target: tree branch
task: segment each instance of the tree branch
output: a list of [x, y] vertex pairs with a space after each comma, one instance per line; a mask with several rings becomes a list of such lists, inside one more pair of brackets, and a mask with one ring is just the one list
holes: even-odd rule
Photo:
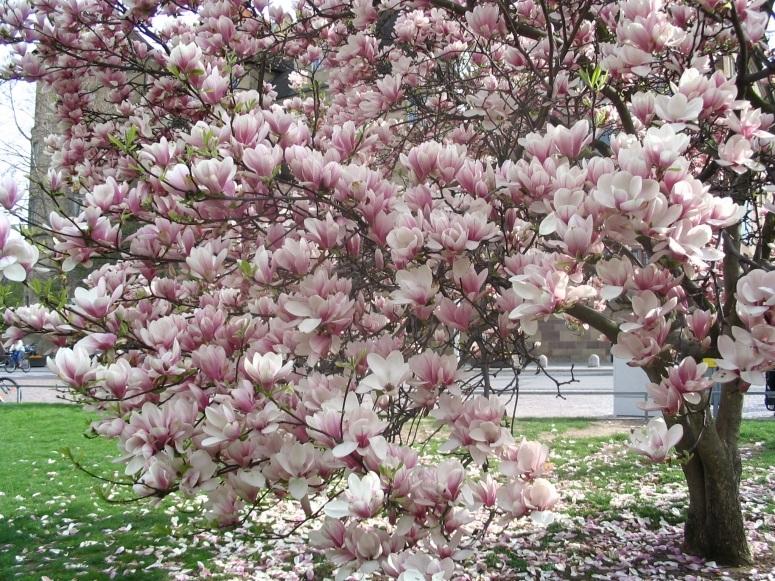
[[723, 308], [723, 313], [724, 319], [727, 325], [732, 326], [737, 322], [736, 307], [736, 288], [737, 282], [740, 276], [740, 262], [739, 258], [740, 254], [739, 245], [739, 224], [725, 229], [723, 237], [724, 249], [725, 254], [723, 261], [723, 278], [725, 301]]
[[618, 325], [613, 321], [597, 311], [584, 305], [578, 303], [564, 311], [568, 314], [574, 317], [584, 323], [589, 325], [596, 330], [602, 333], [613, 343], [615, 343], [619, 332]]
[[762, 70], [747, 75], [743, 77], [743, 82], [749, 85], [755, 83], [764, 79], [775, 73], [775, 61], [767, 61], [763, 66]]
[[615, 89], [607, 85], [602, 88], [601, 92], [605, 97], [609, 99], [616, 109], [622, 123], [623, 128], [627, 134], [635, 134], [636, 130], [630, 113], [621, 97]]

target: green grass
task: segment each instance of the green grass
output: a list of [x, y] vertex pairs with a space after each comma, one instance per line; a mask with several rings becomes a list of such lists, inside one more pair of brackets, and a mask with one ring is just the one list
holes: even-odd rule
[[535, 439], [544, 434], [561, 435], [572, 429], [580, 430], [586, 428], [591, 424], [592, 420], [580, 418], [526, 418], [524, 419], [516, 419], [513, 432], [515, 436], [523, 436], [528, 439]]
[[[166, 501], [157, 509], [144, 504], [111, 504], [98, 497], [99, 482], [75, 467], [61, 451], [68, 447], [75, 457], [84, 459], [88, 468], [102, 474], [111, 474], [115, 468], [110, 459], [118, 455], [115, 442], [102, 439], [87, 439], [83, 434], [88, 428], [90, 416], [74, 406], [38, 404], [0, 405], [0, 432], [3, 436], [3, 445], [0, 449], [0, 546], [0, 578], [40, 580], [43, 575], [56, 579], [108, 579], [107, 569], [113, 567], [119, 579], [166, 580], [168, 575], [158, 569], [143, 570], [156, 561], [155, 551], [160, 538], [165, 545], [186, 543], [184, 537], [177, 538], [171, 523], [172, 502]], [[208, 554], [191, 547], [181, 558], [183, 564], [195, 570], [197, 561], [207, 559]]]
[[[110, 460], [120, 454], [114, 441], [83, 437], [93, 416], [72, 405], [21, 404], [0, 406], [0, 433], [4, 438], [0, 453], [0, 579], [101, 579], [108, 579], [107, 569], [113, 569], [117, 579], [163, 581], [170, 577], [162, 568], [147, 568], [161, 558], [165, 567], [175, 566], [196, 572], [199, 560], [207, 565], [213, 554], [207, 547], [191, 543], [191, 530], [202, 523], [181, 513], [181, 502], [168, 499], [155, 508], [143, 503], [111, 504], [99, 497], [100, 482], [77, 469], [62, 451], [67, 448], [91, 470], [109, 476], [117, 467]], [[644, 463], [625, 451], [626, 434], [603, 437], [568, 437], [568, 431], [588, 428], [593, 420], [559, 418], [555, 419], [517, 419], [514, 435], [541, 439], [551, 435], [555, 473], [552, 480], [583, 481], [587, 497], [568, 509], [569, 515], [615, 515], [619, 509], [612, 505], [612, 493], [637, 494], [642, 483], [671, 484], [683, 480], [678, 464], [655, 466]], [[744, 421], [741, 432], [741, 447], [753, 447], [753, 457], [744, 462], [745, 469], [754, 476], [775, 463], [775, 421]], [[662, 520], [678, 524], [684, 514], [643, 502], [629, 508], [655, 526]], [[501, 547], [488, 554], [487, 561], [505, 571], [525, 571], [526, 564], [520, 556]], [[331, 577], [331, 566], [315, 556], [316, 579]], [[553, 524], [546, 532], [551, 535], [562, 530]], [[775, 512], [775, 506], [766, 506], [766, 512]]]
[[775, 465], [775, 420], [752, 420], [744, 421], [741, 427], [740, 438], [741, 444], [746, 445], [752, 445], [761, 442], [763, 446], [753, 457], [744, 463], [744, 466], [753, 467], [769, 467]]
[[497, 546], [486, 556], [485, 561], [488, 566], [493, 569], [498, 569], [503, 568], [510, 573], [519, 572], [525, 572], [529, 564], [525, 559], [520, 557], [514, 552], [503, 546]]

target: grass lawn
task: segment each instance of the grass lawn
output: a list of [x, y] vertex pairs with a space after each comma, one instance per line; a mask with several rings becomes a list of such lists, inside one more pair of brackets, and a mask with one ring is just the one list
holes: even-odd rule
[[[45, 575], [55, 580], [76, 578], [91, 579], [108, 578], [112, 572], [120, 579], [156, 580], [169, 579], [167, 572], [151, 567], [157, 560], [158, 540], [164, 539], [164, 545], [172, 545], [166, 555], [175, 553], [175, 542], [181, 527], [173, 527], [173, 523], [185, 523], [186, 519], [169, 500], [158, 509], [144, 504], [111, 504], [99, 497], [100, 482], [76, 468], [63, 451], [69, 448], [75, 458], [88, 462], [87, 467], [101, 474], [110, 474], [116, 467], [109, 460], [119, 454], [114, 441], [84, 438], [91, 417], [74, 406], [63, 404], [0, 405], [0, 432], [3, 436], [3, 445], [0, 449], [0, 578], [40, 580]], [[202, 550], [186, 548], [185, 538], [179, 538], [180, 567], [196, 570], [198, 561], [207, 560], [210, 555]]]
[[[243, 560], [245, 568], [269, 557], [265, 546], [255, 543], [242, 550], [230, 533], [213, 534], [197, 528], [203, 523], [185, 512], [199, 512], [181, 500], [167, 499], [158, 507], [135, 503], [111, 504], [99, 497], [100, 482], [75, 468], [63, 450], [68, 449], [98, 474], [111, 474], [116, 468], [109, 460], [119, 454], [114, 441], [84, 438], [91, 416], [74, 406], [43, 404], [0, 405], [0, 431], [4, 440], [0, 452], [0, 579], [104, 579], [108, 578], [154, 580], [199, 578], [210, 569], [215, 579], [240, 578], [235, 569], [223, 566], [224, 553]], [[625, 434], [591, 437], [584, 434], [594, 421], [571, 419], [518, 420], [517, 432], [531, 438], [551, 439], [554, 476], [563, 495], [563, 511], [568, 518], [580, 520], [591, 517], [616, 519], [624, 510], [646, 528], [682, 522], [682, 508], [650, 493], [658, 489], [678, 490], [683, 486], [679, 466], [644, 466], [624, 450]], [[741, 439], [746, 450], [745, 477], [766, 484], [775, 464], [775, 421], [745, 421]], [[499, 571], [529, 571], [533, 554], [516, 551], [506, 546], [495, 546], [480, 560], [495, 576], [480, 575], [474, 578], [503, 578]], [[296, 578], [292, 572], [314, 566], [315, 578], [323, 578], [321, 565], [315, 556], [299, 554], [304, 551], [303, 543], [272, 561], [279, 572], [273, 579]], [[535, 541], [540, 547], [561, 541], [566, 527], [551, 525]], [[775, 512], [772, 495], [759, 507], [766, 515]]]

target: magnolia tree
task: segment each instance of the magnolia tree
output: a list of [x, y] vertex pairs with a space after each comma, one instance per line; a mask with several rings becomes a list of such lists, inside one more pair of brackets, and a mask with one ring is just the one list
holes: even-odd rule
[[[634, 437], [633, 448], [654, 460], [663, 460], [677, 443], [689, 491], [686, 548], [729, 564], [750, 560], [738, 495], [741, 466], [737, 444], [744, 391], [775, 363], [775, 274], [770, 259], [775, 228], [771, 172], [774, 103], [768, 79], [775, 69], [765, 38], [772, 2], [699, 0], [457, 2], [450, 0], [306, 0], [293, 5], [260, 1], [8, 2], [0, 11], [2, 40], [14, 50], [7, 76], [40, 81], [58, 94], [59, 133], [49, 137], [54, 166], [41, 187], [63, 208], [74, 199], [77, 212], [55, 212], [34, 231], [51, 233], [51, 241], [26, 242], [4, 224], [0, 244], [4, 276], [24, 279], [38, 263], [65, 271], [85, 267], [92, 271], [70, 301], [51, 301], [6, 313], [9, 339], [37, 332], [61, 347], [49, 365], [101, 419], [92, 426], [97, 433], [118, 439], [129, 485], [141, 496], [159, 498], [173, 491], [207, 495], [209, 516], [230, 525], [287, 497], [321, 522], [311, 541], [330, 555], [342, 577], [376, 571], [401, 579], [448, 578], [491, 523], [526, 516], [545, 522], [558, 494], [544, 476], [547, 450], [538, 443], [515, 440], [507, 420], [513, 409], [491, 385], [491, 364], [525, 363], [538, 322], [554, 316], [595, 329], [612, 341], [614, 354], [650, 376], [651, 407], [665, 416]], [[427, 437], [427, 415], [446, 437], [447, 462], [427, 465], [412, 446]], [[277, 69], [289, 70], [294, 97], [279, 99], [272, 80]], [[708, 391], [713, 381], [724, 381], [718, 416], [710, 416]], [[9, 184], [0, 191], [3, 206], [14, 208], [18, 190]], [[720, 372], [709, 378], [704, 357], [717, 358]]]

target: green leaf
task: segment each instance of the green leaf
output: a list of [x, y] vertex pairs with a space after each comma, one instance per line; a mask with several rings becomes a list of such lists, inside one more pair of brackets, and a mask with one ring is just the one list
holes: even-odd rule
[[241, 271], [246, 277], [251, 278], [254, 276], [255, 269], [251, 263], [246, 260], [239, 260], [239, 267]]
[[599, 65], [589, 70], [580, 69], [579, 74], [579, 78], [589, 87], [594, 91], [599, 92], [604, 88], [608, 78], [608, 72], [601, 69]]

